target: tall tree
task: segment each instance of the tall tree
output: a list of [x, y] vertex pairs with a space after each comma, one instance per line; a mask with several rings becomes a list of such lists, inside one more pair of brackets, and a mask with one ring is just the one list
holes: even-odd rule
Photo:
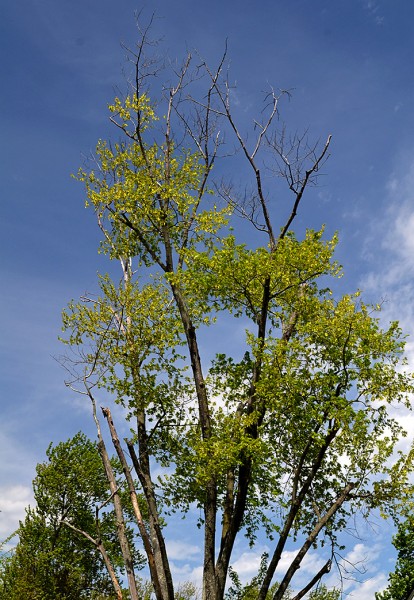
[[[66, 343], [81, 353], [70, 385], [86, 394], [92, 402], [99, 439], [103, 440], [96, 405], [100, 387], [125, 409], [134, 431], [126, 443], [148, 511], [148, 524], [141, 522], [139, 502], [135, 514], [158, 600], [174, 600], [173, 582], [161, 524], [172, 511], [188, 511], [196, 504], [203, 512], [203, 600], [223, 600], [236, 537], [245, 534], [252, 544], [260, 529], [274, 545], [256, 597], [265, 600], [271, 588], [274, 600], [283, 598], [310, 547], [319, 547], [325, 555], [325, 564], [294, 597], [298, 600], [311, 590], [332, 567], [338, 547], [338, 536], [351, 514], [381, 506], [384, 510], [406, 491], [406, 473], [412, 457], [401, 457], [391, 468], [389, 459], [403, 429], [387, 414], [390, 403], [408, 404], [407, 394], [413, 389], [413, 379], [400, 368], [404, 342], [397, 322], [382, 330], [377, 316], [380, 306], [365, 306], [358, 293], [337, 298], [329, 287], [329, 279], [342, 276], [340, 266], [332, 259], [337, 237], [326, 238], [323, 228], [296, 235], [292, 228], [307, 189], [316, 183], [318, 174], [328, 154], [331, 137], [320, 147], [279, 127], [279, 105], [285, 95], [270, 89], [261, 112], [249, 133], [237, 125], [232, 86], [227, 76], [226, 53], [214, 71], [202, 59], [189, 56], [167, 76], [165, 87], [159, 92], [159, 65], [148, 56], [148, 30], [144, 30], [138, 47], [129, 53], [134, 68], [129, 93], [109, 106], [111, 120], [122, 137], [115, 143], [99, 140], [91, 169], [81, 169], [77, 178], [86, 185], [87, 203], [94, 211], [103, 237], [100, 251], [121, 264], [120, 277], [100, 276], [100, 292], [71, 303], [63, 316]], [[276, 589], [270, 587], [288, 541], [296, 542], [296, 552]], [[131, 472], [109, 408], [103, 411], [126, 476]], [[229, 323], [247, 332], [233, 356], [229, 354]], [[169, 468], [158, 481], [152, 477], [155, 464]], [[281, 200], [280, 180], [285, 182], [290, 198]]]

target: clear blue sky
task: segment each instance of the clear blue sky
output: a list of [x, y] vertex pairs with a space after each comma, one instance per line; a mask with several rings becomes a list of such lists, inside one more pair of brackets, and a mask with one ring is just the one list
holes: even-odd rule
[[[63, 351], [59, 344], [60, 312], [68, 301], [96, 287], [96, 273], [102, 264], [96, 253], [98, 236], [92, 214], [85, 212], [83, 188], [69, 177], [82, 162], [82, 155], [92, 151], [98, 138], [112, 135], [106, 109], [117, 85], [122, 86], [125, 57], [120, 41], [132, 46], [136, 37], [134, 11], [143, 7], [130, 0], [120, 0], [116, 4], [107, 0], [4, 0], [0, 24], [1, 138], [0, 335], [0, 395], [1, 413], [0, 444], [0, 539], [14, 529], [28, 502], [36, 463], [43, 459], [47, 444], [70, 437], [81, 428], [93, 435], [88, 409], [64, 387], [64, 373], [55, 358]], [[237, 81], [239, 99], [245, 107], [252, 107], [268, 84], [292, 90], [293, 96], [283, 115], [293, 129], [309, 127], [311, 135], [323, 139], [332, 133], [331, 157], [323, 170], [326, 174], [301, 215], [299, 225], [327, 223], [329, 231], [338, 230], [341, 240], [337, 255], [345, 270], [342, 290], [361, 288], [374, 300], [386, 299], [385, 318], [399, 318], [407, 333], [413, 333], [414, 269], [414, 4], [409, 0], [235, 0], [203, 2], [154, 0], [146, 6], [144, 16], [156, 11], [154, 35], [164, 38], [163, 47], [171, 57], [182, 57], [186, 50], [196, 48], [208, 61], [215, 62], [228, 38], [232, 78]], [[367, 582], [348, 585], [357, 599], [368, 600], [384, 585], [390, 564], [389, 530], [387, 526], [367, 542], [350, 539], [349, 550], [367, 558]], [[198, 548], [186, 546], [190, 572], [199, 562]], [[254, 558], [239, 548], [240, 570], [246, 573]], [[184, 538], [169, 541], [178, 557], [183, 551]], [[411, 341], [408, 348], [411, 365], [414, 353]], [[404, 419], [413, 434], [413, 419]]]

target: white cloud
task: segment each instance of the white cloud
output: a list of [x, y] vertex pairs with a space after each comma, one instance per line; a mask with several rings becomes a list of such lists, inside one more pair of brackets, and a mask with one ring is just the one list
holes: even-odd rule
[[18, 528], [19, 520], [23, 520], [25, 515], [25, 508], [30, 504], [34, 505], [32, 489], [28, 487], [20, 485], [13, 485], [0, 487], [0, 543]]
[[362, 543], [357, 543], [346, 555], [342, 561], [343, 565], [354, 565], [359, 568], [363, 565], [367, 565], [367, 563], [371, 563], [376, 560], [380, 553], [380, 546], [376, 544], [377, 545], [372, 546], [368, 546]]
[[373, 600], [376, 592], [383, 591], [387, 585], [387, 577], [381, 573], [377, 575], [366, 580], [353, 591], [350, 592], [347, 596], [348, 599], [367, 600]]
[[343, 557], [339, 562], [341, 572], [341, 576], [337, 569], [333, 568], [330, 574], [324, 579], [324, 583], [330, 588], [336, 587], [342, 589], [345, 593], [347, 598], [351, 598], [361, 600], [373, 600], [374, 596], [374, 592], [382, 591], [386, 586], [387, 576], [379, 565], [381, 555], [384, 549], [381, 543], [375, 543], [370, 545], [367, 543], [357, 542]]
[[196, 587], [201, 588], [202, 584], [203, 572], [202, 566], [199, 566], [192, 568], [188, 563], [184, 565], [179, 566], [173, 561], [171, 561], [170, 564], [171, 571], [175, 584], [180, 584], [186, 582], [192, 582]]
[[35, 461], [29, 449], [23, 447], [16, 437], [15, 424], [8, 419], [5, 424], [8, 431], [0, 433], [0, 455], [4, 457], [0, 465], [0, 543], [19, 527], [19, 521], [25, 517], [25, 509], [29, 504], [34, 505], [33, 493], [31, 484], [35, 470]]
[[[304, 558], [301, 564], [300, 573], [315, 573], [320, 570], [326, 561], [322, 557], [315, 553], [309, 552]], [[297, 554], [297, 550], [293, 551], [284, 551], [282, 555], [281, 560], [275, 573], [281, 572], [282, 573], [286, 572], [292, 562]]]
[[190, 560], [200, 555], [201, 551], [200, 547], [182, 540], [167, 540], [166, 544], [167, 546], [168, 554], [171, 560]]
[[240, 578], [243, 583], [247, 581], [257, 574], [258, 570], [260, 566], [260, 561], [261, 555], [256, 552], [243, 552], [241, 556], [232, 564], [232, 568], [236, 571]]
[[[232, 568], [236, 571], [242, 583], [246, 583], [258, 574], [262, 553], [269, 550], [264, 546], [260, 551], [247, 551], [242, 553], [236, 561], [232, 564]], [[294, 587], [301, 588], [309, 581], [311, 574], [312, 576], [325, 564], [326, 559], [314, 552], [309, 552], [302, 561], [300, 569], [297, 572], [293, 582]], [[299, 549], [283, 552], [275, 574], [275, 579], [281, 579], [284, 575], [294, 559]]]

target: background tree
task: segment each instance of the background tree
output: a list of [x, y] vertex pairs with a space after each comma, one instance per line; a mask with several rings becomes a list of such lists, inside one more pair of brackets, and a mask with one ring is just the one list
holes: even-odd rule
[[[401, 456], [390, 468], [390, 458], [403, 430], [387, 411], [392, 402], [407, 405], [413, 379], [400, 368], [404, 344], [397, 322], [382, 330], [377, 314], [381, 307], [364, 305], [358, 293], [335, 298], [328, 281], [342, 273], [333, 256], [337, 237], [326, 238], [323, 228], [295, 234], [292, 227], [306, 191], [313, 185], [328, 154], [330, 136], [322, 147], [309, 143], [305, 136], [289, 136], [279, 120], [279, 105], [285, 94], [269, 89], [263, 108], [250, 133], [237, 127], [225, 54], [214, 71], [200, 58], [187, 57], [181, 67], [173, 66], [160, 93], [159, 64], [145, 53], [150, 46], [146, 29], [136, 49], [128, 52], [134, 68], [129, 93], [109, 106], [112, 121], [122, 136], [118, 142], [99, 141], [91, 168], [80, 170], [78, 177], [86, 186], [87, 204], [94, 210], [102, 236], [101, 252], [121, 264], [120, 276], [100, 276], [100, 292], [71, 303], [63, 316], [66, 343], [79, 352], [80, 360], [65, 363], [73, 376], [68, 383], [91, 399], [101, 445], [103, 438], [96, 407], [100, 387], [125, 409], [133, 433], [125, 442], [142, 492], [149, 523], [143, 523], [137, 501], [134, 510], [157, 599], [174, 600], [174, 590], [162, 523], [171, 512], [200, 507], [203, 536], [203, 599], [222, 600], [236, 539], [242, 533], [253, 545], [260, 529], [273, 547], [261, 581], [257, 600], [283, 599], [310, 547], [321, 548], [326, 563], [293, 598], [303, 598], [331, 568], [339, 545], [338, 535], [351, 515], [378, 507], [392, 511], [393, 501], [408, 492], [406, 476], [413, 458]], [[233, 354], [222, 327], [237, 318], [247, 335]], [[131, 472], [109, 408], [102, 409], [126, 477]], [[288, 541], [295, 544], [296, 552], [277, 587], [270, 587]], [[168, 468], [168, 474], [155, 481], [152, 472], [155, 463]], [[213, 361], [204, 337], [207, 327], [215, 345]], [[138, 597], [132, 570], [128, 576], [132, 598]], [[281, 181], [285, 183], [292, 202], [281, 200]], [[233, 183], [243, 173], [242, 193]], [[131, 499], [136, 495], [132, 481], [128, 483]]]
[[[231, 582], [226, 592], [225, 600], [256, 600], [266, 573], [268, 559], [268, 555], [264, 553], [261, 558], [260, 565], [257, 575], [254, 576], [251, 581], [243, 585], [236, 571], [234, 571], [230, 566], [229, 573], [229, 578]], [[271, 600], [278, 588], [278, 582], [275, 582], [269, 589], [266, 596], [266, 600]], [[292, 596], [291, 590], [287, 589], [284, 594], [284, 600], [291, 600]]]
[[8, 546], [12, 544], [17, 532], [12, 532], [7, 538], [0, 543], [0, 589], [2, 592], [5, 587], [7, 578], [7, 574], [9, 571], [9, 565], [12, 559], [13, 551], [13, 546]]
[[309, 596], [309, 600], [339, 600], [341, 596], [340, 590], [336, 589], [329, 590], [323, 583], [316, 589], [311, 592]]
[[102, 597], [113, 598], [122, 597], [122, 591], [118, 581], [119, 567], [123, 565], [119, 549], [113, 512], [105, 508], [109, 497], [108, 484], [101, 460], [95, 444], [79, 433], [69, 441], [47, 448], [48, 461], [37, 466], [37, 473], [34, 483], [35, 509], [29, 509], [17, 532], [19, 541], [6, 566], [2, 583], [2, 597], [12, 599], [16, 598], [62, 600]]
[[397, 532], [393, 540], [393, 543], [398, 552], [395, 571], [389, 575], [389, 585], [385, 591], [376, 595], [376, 600], [412, 600], [414, 597], [414, 516], [410, 515], [405, 521], [399, 524]]

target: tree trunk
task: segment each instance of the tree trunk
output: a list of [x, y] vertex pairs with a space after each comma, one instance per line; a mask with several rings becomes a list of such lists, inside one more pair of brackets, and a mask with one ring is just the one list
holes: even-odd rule
[[168, 600], [168, 590], [163, 590], [160, 584], [160, 580], [154, 557], [154, 551], [145, 526], [139, 506], [138, 499], [131, 473], [118, 437], [109, 408], [102, 408], [103, 413], [108, 423], [114, 447], [120, 460], [127, 483], [134, 512], [139, 531], [141, 536], [148, 561], [152, 581], [157, 600]]

